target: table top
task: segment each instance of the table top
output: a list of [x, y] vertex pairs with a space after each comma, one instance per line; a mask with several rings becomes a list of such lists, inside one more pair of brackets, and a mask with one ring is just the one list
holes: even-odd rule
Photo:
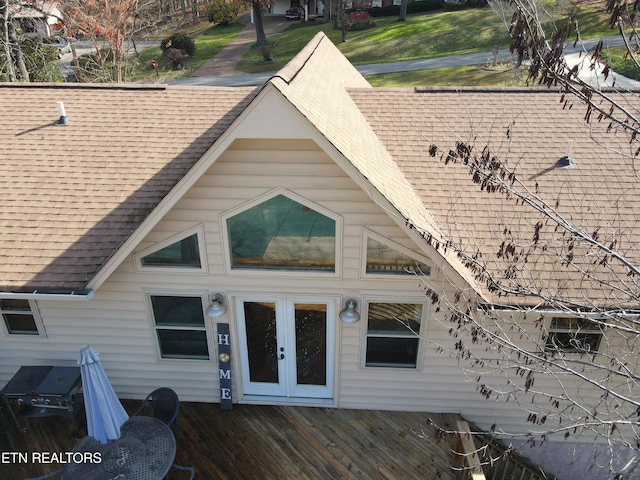
[[176, 447], [175, 438], [170, 428], [162, 422], [152, 417], [140, 416], [133, 416], [121, 427], [121, 435], [119, 439], [111, 441], [104, 445], [92, 437], [85, 437], [73, 450], [72, 462], [66, 465], [62, 476], [64, 480], [159, 480], [165, 477], [172, 465], [175, 457]]
[[7, 396], [25, 395], [64, 395], [69, 393], [80, 382], [81, 374], [79, 367], [39, 366], [22, 366], [12, 378], [5, 386], [0, 393]]

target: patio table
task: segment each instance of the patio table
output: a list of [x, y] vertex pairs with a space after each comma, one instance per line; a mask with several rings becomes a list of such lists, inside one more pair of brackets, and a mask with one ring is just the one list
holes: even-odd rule
[[161, 480], [166, 476], [174, 461], [176, 450], [175, 438], [170, 428], [161, 421], [152, 417], [140, 416], [133, 416], [122, 425], [120, 438], [103, 444], [92, 437], [86, 437], [74, 448], [70, 463], [65, 466], [62, 476], [64, 480]]

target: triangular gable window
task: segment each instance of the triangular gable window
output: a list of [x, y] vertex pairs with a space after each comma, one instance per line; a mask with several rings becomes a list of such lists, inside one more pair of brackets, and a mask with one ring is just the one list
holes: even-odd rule
[[319, 211], [320, 209], [283, 194], [278, 194], [225, 219], [228, 234], [231, 268], [235, 270], [240, 269], [253, 269], [266, 270], [336, 272], [336, 220]]
[[410, 275], [415, 274], [429, 276], [431, 271], [431, 266], [426, 263], [425, 260], [418, 260], [412, 252], [399, 245], [392, 246], [368, 235], [366, 238], [366, 260], [365, 273], [379, 275]]
[[157, 266], [170, 267], [175, 266], [180, 267], [201, 268], [197, 235], [196, 233], [190, 236], [152, 253], [141, 258], [141, 262], [143, 266]]
[[202, 231], [202, 227], [195, 227], [188, 231], [164, 241], [135, 255], [136, 262], [142, 270], [151, 269], [155, 271], [166, 269], [173, 271], [180, 269], [203, 271], [203, 263], [202, 259], [204, 256], [203, 248]]

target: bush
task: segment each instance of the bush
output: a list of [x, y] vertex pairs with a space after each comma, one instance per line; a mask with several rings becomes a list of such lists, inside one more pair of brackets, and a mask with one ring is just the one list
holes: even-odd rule
[[103, 47], [95, 53], [83, 55], [78, 58], [78, 66], [80, 70], [80, 76], [86, 81], [95, 81], [110, 82], [115, 80], [112, 67], [114, 59], [114, 54], [111, 48]]
[[225, 25], [237, 22], [240, 11], [240, 4], [235, 0], [212, 0], [207, 10], [207, 17], [209, 21], [216, 24]]
[[162, 63], [167, 69], [174, 70], [181, 70], [183, 67], [183, 61], [190, 56], [183, 50], [175, 48], [169, 48], [164, 50], [162, 56]]
[[371, 20], [371, 16], [368, 12], [361, 10], [349, 12], [348, 21], [350, 26], [349, 30], [356, 31], [364, 30], [371, 27], [375, 26]]
[[191, 38], [181, 33], [175, 33], [161, 42], [161, 47], [164, 56], [164, 52], [170, 49], [174, 49], [182, 51], [188, 56], [193, 56], [196, 48], [195, 44]]

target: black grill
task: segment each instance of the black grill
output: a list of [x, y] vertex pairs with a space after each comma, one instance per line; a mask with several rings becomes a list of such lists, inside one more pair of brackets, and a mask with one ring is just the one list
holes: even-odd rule
[[80, 408], [77, 398], [81, 383], [80, 367], [34, 366], [23, 366], [5, 386], [0, 393], [17, 427], [21, 428], [19, 417], [40, 417], [56, 415], [72, 419], [78, 432], [77, 415]]

